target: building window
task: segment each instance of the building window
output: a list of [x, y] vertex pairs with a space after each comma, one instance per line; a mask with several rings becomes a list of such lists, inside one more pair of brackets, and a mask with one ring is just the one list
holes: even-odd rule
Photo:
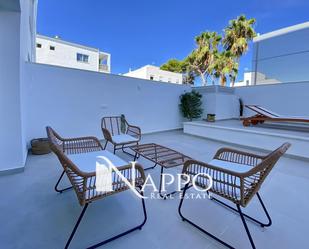
[[77, 54], [77, 61], [79, 62], [83, 62], [88, 63], [89, 59], [89, 56], [84, 54], [78, 53]]
[[41, 48], [42, 46], [42, 44], [38, 43], [36, 45], [37, 48]]
[[54, 50], [53, 51], [55, 50], [55, 46], [50, 46], [50, 50]]
[[150, 80], [154, 80], [154, 76], [150, 76]]

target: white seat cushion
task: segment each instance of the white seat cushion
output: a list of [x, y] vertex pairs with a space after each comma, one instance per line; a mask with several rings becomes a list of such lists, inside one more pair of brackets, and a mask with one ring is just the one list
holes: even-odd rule
[[70, 154], [66, 156], [82, 171], [88, 173], [95, 172], [96, 170], [96, 166], [97, 158], [100, 156], [104, 156], [110, 160], [113, 164], [114, 166], [118, 167], [130, 164], [119, 157], [106, 150], [100, 150], [102, 151], [97, 151], [85, 153], [75, 154]]
[[[236, 163], [226, 161], [222, 160], [213, 159], [213, 160], [209, 162], [209, 164], [215, 166], [229, 170], [239, 173], [243, 173], [248, 171], [253, 168], [252, 167], [252, 166]], [[231, 186], [214, 181], [213, 184], [212, 188], [214, 191], [222, 193], [222, 194], [234, 196], [236, 198], [240, 198], [240, 192], [239, 188], [234, 188], [234, 190], [232, 190]], [[236, 178], [237, 179], [226, 176], [225, 177], [224, 181], [240, 186], [240, 181], [238, 177]]]
[[117, 144], [121, 144], [133, 142], [137, 142], [138, 140], [138, 138], [131, 136], [127, 134], [119, 134], [121, 135], [116, 135], [112, 136], [112, 140]]
[[[123, 160], [117, 156], [106, 150], [102, 150], [100, 151], [90, 152], [78, 154], [71, 154], [66, 156], [82, 171], [88, 173], [96, 172], [96, 163], [99, 157], [103, 156], [110, 160], [114, 166], [118, 167], [128, 165], [129, 163]], [[86, 199], [89, 199], [98, 195], [103, 194], [98, 192], [94, 189], [95, 190], [87, 191], [86, 194]], [[93, 186], [94, 182], [92, 178], [88, 178], [87, 182], [87, 186], [89, 187]], [[79, 191], [83, 191], [82, 187]], [[78, 178], [82, 180], [81, 176]]]
[[229, 170], [234, 171], [238, 173], [243, 173], [248, 171], [253, 168], [251, 167], [253, 166], [231, 162], [226, 161], [222, 160], [214, 159], [210, 161], [209, 164], [215, 166]]

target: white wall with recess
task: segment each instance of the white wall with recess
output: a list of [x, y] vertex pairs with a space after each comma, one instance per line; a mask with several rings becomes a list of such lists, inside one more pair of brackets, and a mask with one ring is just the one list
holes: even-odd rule
[[202, 118], [206, 118], [208, 114], [216, 114], [216, 120], [222, 120], [234, 118], [239, 118], [239, 98], [235, 95], [234, 88], [223, 87], [216, 85], [211, 86], [195, 87], [194, 89], [203, 95], [202, 100], [203, 114]]

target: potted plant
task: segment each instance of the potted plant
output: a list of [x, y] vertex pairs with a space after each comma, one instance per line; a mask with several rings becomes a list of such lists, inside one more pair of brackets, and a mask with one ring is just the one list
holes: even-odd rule
[[207, 114], [207, 121], [210, 122], [215, 122], [215, 118], [216, 114]]
[[202, 104], [202, 100], [201, 102], [202, 95], [198, 92], [193, 90], [193, 91], [185, 93], [180, 96], [180, 109], [184, 117], [192, 121], [193, 119], [200, 118], [203, 112], [203, 110], [201, 106]]

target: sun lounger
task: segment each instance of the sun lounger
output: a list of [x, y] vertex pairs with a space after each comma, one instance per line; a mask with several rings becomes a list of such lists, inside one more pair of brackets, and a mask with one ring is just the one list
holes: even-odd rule
[[258, 105], [245, 105], [245, 107], [258, 114], [256, 114], [256, 115], [240, 119], [243, 121], [243, 125], [245, 126], [249, 126], [250, 124], [255, 125], [259, 124], [260, 123], [264, 123], [265, 121], [274, 122], [290, 122], [305, 123], [309, 123], [309, 117], [295, 116], [287, 116], [281, 115], [265, 108]]

